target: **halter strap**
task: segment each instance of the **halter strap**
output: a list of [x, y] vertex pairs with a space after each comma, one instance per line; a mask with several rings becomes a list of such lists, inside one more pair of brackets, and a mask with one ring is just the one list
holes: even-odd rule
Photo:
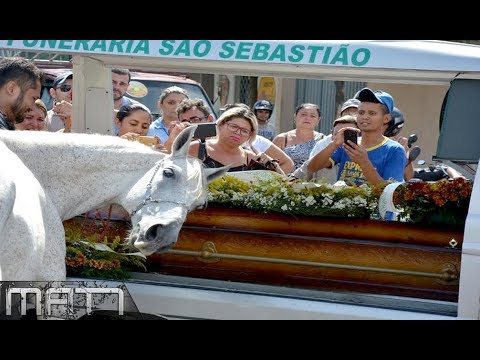
[[145, 199], [131, 212], [130, 217], [132, 217], [143, 207], [147, 204], [152, 202], [157, 203], [172, 203], [180, 205], [186, 208], [187, 206], [186, 202], [184, 201], [160, 200], [162, 199], [152, 199], [151, 194], [152, 185], [154, 178], [161, 166], [164, 160], [165, 159], [163, 159], [159, 161], [154, 170], [152, 177], [147, 185], [147, 190], [145, 195]]

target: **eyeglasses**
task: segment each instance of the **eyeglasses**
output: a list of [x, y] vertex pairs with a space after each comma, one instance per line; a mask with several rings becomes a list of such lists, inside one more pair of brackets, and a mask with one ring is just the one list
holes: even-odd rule
[[73, 88], [71, 87], [73, 86], [69, 85], [64, 84], [66, 85], [62, 85], [58, 88], [63, 92], [68, 92]]
[[207, 119], [209, 117], [207, 116], [200, 117], [194, 116], [187, 119], [183, 119], [179, 121], [184, 122], [188, 122], [195, 123], [200, 122]]
[[248, 136], [251, 134], [251, 130], [244, 128], [238, 126], [238, 125], [231, 123], [227, 123], [226, 125], [228, 130], [234, 133], [236, 133], [239, 131], [242, 136]]

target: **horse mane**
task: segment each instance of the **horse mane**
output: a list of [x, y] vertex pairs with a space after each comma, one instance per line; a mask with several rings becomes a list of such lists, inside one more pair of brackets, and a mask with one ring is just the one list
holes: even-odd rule
[[[138, 142], [129, 141], [116, 136], [96, 134], [72, 133], [57, 133], [45, 131], [6, 131], [0, 133], [0, 139], [6, 143], [11, 147], [15, 148], [14, 152], [32, 151], [32, 154], [37, 154], [50, 160], [55, 162], [56, 157], [61, 157], [64, 163], [66, 157], [72, 157], [68, 160], [75, 162], [79, 166], [84, 166], [90, 168], [97, 166], [107, 167], [111, 166], [118, 170], [132, 170], [145, 168], [146, 165], [163, 158], [167, 155]], [[99, 164], [91, 163], [100, 156], [111, 160]]]

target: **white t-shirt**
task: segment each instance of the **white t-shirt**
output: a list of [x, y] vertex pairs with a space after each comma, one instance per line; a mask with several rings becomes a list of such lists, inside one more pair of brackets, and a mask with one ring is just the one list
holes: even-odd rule
[[311, 158], [320, 152], [328, 146], [332, 141], [332, 134], [330, 134], [319, 141], [318, 140], [310, 153], [309, 158]]
[[[336, 165], [331, 168], [325, 168], [313, 173], [313, 178], [318, 179], [327, 179], [328, 183], [333, 184], [337, 181], [337, 177], [338, 165]], [[310, 159], [317, 154], [327, 147], [332, 141], [332, 133], [321, 140], [317, 142], [315, 146], [312, 150], [310, 154], [309, 159]]]
[[65, 125], [63, 120], [62, 120], [60, 116], [56, 115], [53, 111], [54, 110], [50, 110], [47, 112], [47, 116], [45, 119], [45, 125], [47, 130], [51, 132], [57, 132], [60, 130], [64, 129]]
[[272, 144], [272, 142], [263, 136], [257, 135], [251, 146], [247, 143], [245, 143], [245, 147], [255, 152], [256, 153], [264, 153]]

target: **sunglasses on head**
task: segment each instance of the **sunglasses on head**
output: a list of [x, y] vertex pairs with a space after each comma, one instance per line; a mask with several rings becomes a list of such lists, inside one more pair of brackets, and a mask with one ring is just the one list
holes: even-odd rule
[[72, 88], [72, 86], [70, 85], [62, 85], [58, 88], [63, 92], [69, 92]]

